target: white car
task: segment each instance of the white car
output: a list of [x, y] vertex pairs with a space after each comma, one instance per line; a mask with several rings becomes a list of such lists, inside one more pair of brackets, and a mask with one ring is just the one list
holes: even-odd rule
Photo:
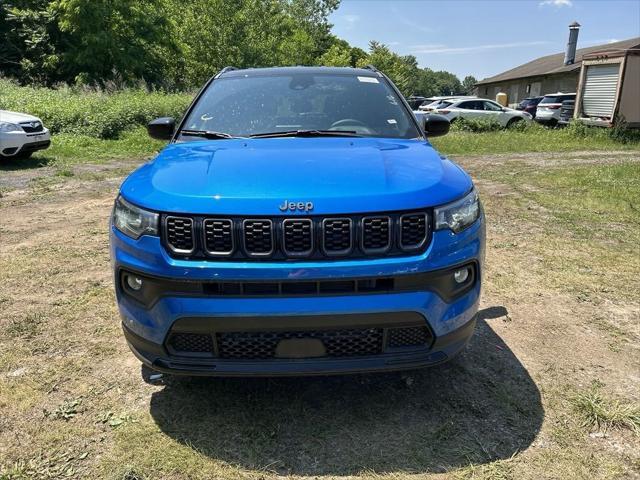
[[39, 118], [26, 114], [2, 110], [0, 110], [0, 159], [5, 158], [28, 158], [35, 151], [45, 149], [50, 146], [50, 133]]
[[566, 100], [574, 100], [575, 102], [576, 94], [574, 93], [558, 93], [554, 94], [546, 94], [537, 106], [535, 118], [537, 122], [550, 126], [556, 126], [560, 118], [562, 102]]
[[498, 122], [502, 127], [508, 127], [519, 121], [523, 121], [530, 122], [533, 117], [528, 113], [505, 107], [493, 101], [485, 99], [478, 99], [459, 98], [441, 101], [431, 112], [445, 116], [450, 122], [454, 122], [456, 118], [491, 120]]
[[444, 96], [432, 97], [428, 98], [419, 106], [419, 110], [428, 111], [433, 111], [438, 104], [443, 101], [454, 99], [477, 99], [477, 96], [463, 96], [460, 95], [456, 96]]

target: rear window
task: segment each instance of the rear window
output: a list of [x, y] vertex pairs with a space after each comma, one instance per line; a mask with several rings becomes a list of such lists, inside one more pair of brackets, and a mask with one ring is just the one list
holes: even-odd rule
[[545, 104], [560, 103], [559, 96], [546, 96], [541, 100], [540, 104]]
[[546, 96], [541, 100], [540, 104], [545, 104], [560, 103], [565, 100], [571, 100], [575, 98], [575, 95], [554, 95], [550, 96]]

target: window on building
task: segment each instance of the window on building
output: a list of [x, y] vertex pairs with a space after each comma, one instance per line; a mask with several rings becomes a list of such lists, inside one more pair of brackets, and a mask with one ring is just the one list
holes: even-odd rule
[[526, 92], [528, 95], [531, 91], [531, 84], [527, 84], [526, 88]]

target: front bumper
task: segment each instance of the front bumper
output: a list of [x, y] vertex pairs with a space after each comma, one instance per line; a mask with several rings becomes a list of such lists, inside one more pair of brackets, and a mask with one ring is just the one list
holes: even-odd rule
[[4, 132], [0, 133], [0, 156], [11, 157], [23, 153], [32, 152], [48, 148], [51, 142], [49, 130], [45, 128], [42, 132], [35, 133], [17, 132]]
[[[482, 219], [458, 235], [445, 231], [435, 231], [430, 247], [420, 255], [366, 260], [359, 259], [309, 262], [219, 262], [175, 259], [166, 254], [158, 238], [145, 236], [136, 241], [111, 228], [111, 255], [116, 277], [116, 294], [126, 340], [134, 354], [146, 365], [156, 370], [179, 374], [220, 376], [295, 375], [331, 374], [408, 369], [437, 364], [450, 359], [462, 349], [472, 334], [479, 303], [484, 246], [484, 223]], [[166, 342], [174, 326], [186, 319], [216, 332], [222, 324], [228, 330], [245, 331], [251, 320], [249, 329], [270, 331], [320, 329], [328, 326], [351, 328], [355, 317], [371, 318], [360, 326], [386, 329], [409, 324], [428, 327], [432, 340], [427, 347], [385, 351], [381, 354], [346, 357], [243, 359], [188, 357], [171, 354]], [[404, 278], [425, 272], [434, 272], [469, 263], [477, 265], [477, 274], [472, 286], [453, 299], [446, 299], [429, 285], [416, 289], [369, 293], [286, 296], [235, 296], [167, 293], [146, 307], [123, 291], [119, 273], [122, 269], [153, 277], [191, 282], [234, 281], [311, 281], [356, 279], [382, 277]]]

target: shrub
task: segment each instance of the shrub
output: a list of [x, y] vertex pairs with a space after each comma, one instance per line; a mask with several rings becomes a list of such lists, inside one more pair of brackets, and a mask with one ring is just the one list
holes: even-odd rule
[[610, 138], [618, 142], [626, 144], [627, 143], [635, 143], [640, 142], [640, 129], [633, 129], [629, 128], [625, 118], [621, 116], [616, 119], [613, 129], [612, 127], [608, 132]]
[[474, 133], [497, 131], [503, 128], [498, 122], [492, 119], [491, 120], [479, 119], [469, 119], [461, 117], [457, 117], [452, 121], [451, 128], [452, 131], [457, 131], [476, 132]]
[[64, 86], [54, 89], [18, 86], [11, 81], [0, 79], [0, 108], [28, 113], [39, 117], [53, 133], [64, 133], [81, 134], [104, 139], [116, 138], [124, 131], [138, 125], [144, 125], [154, 118], [162, 116], [181, 117], [192, 98], [192, 94], [178, 93], [150, 92], [143, 89], [122, 90], [110, 93], [100, 90], [76, 89]]

